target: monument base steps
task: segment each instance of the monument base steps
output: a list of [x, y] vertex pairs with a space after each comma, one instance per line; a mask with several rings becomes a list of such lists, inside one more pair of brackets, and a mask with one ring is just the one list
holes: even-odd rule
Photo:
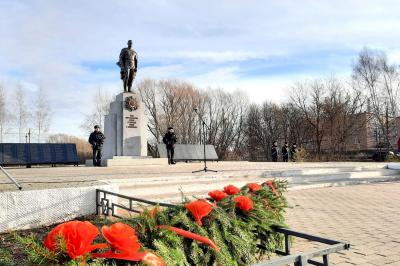
[[[122, 167], [143, 166], [150, 166], [152, 165], [157, 166], [161, 166], [168, 165], [168, 160], [164, 158], [156, 158], [141, 156], [113, 156], [113, 158], [112, 159], [108, 159], [102, 160], [102, 166], [111, 167]], [[86, 160], [86, 166], [93, 166], [93, 164], [92, 160]]]

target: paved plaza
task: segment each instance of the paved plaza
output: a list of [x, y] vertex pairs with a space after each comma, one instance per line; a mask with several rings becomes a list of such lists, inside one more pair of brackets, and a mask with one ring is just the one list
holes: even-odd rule
[[[380, 183], [339, 187], [308, 189], [288, 192], [288, 200], [292, 208], [287, 211], [288, 224], [293, 229], [334, 239], [347, 241], [351, 243], [351, 249], [329, 256], [334, 265], [400, 265], [400, 182], [394, 183]], [[296, 241], [293, 247], [299, 251], [312, 249], [316, 247], [308, 242]]]

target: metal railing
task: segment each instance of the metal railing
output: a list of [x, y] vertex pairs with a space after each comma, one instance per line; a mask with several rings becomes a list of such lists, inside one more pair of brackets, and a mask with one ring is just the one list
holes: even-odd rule
[[[117, 218], [124, 218], [117, 215], [116, 207], [130, 212], [139, 213], [143, 211], [137, 208], [137, 203], [142, 203], [154, 206], [171, 207], [175, 207], [176, 205], [165, 203], [161, 203], [127, 196], [120, 194], [99, 189], [96, 189], [96, 214], [98, 215], [100, 214], [108, 216], [110, 215]], [[115, 197], [124, 199], [129, 201], [127, 206], [111, 201], [111, 197]], [[107, 199], [107, 195], [109, 196]]]
[[[329, 254], [344, 250], [348, 250], [351, 247], [349, 243], [339, 241], [313, 235], [280, 227], [272, 227], [273, 231], [284, 235], [285, 243], [285, 250], [275, 250], [275, 253], [283, 257], [260, 262], [251, 266], [276, 266], [292, 264], [295, 266], [315, 265], [320, 266], [329, 266]], [[176, 207], [176, 205], [152, 201], [131, 197], [124, 195], [99, 189], [96, 189], [96, 211], [97, 215], [101, 214], [107, 216], [112, 216], [118, 218], [124, 218], [117, 215], [115, 208], [120, 208], [130, 212], [139, 213], [143, 211], [136, 208], [137, 203], [142, 203], [154, 206], [172, 207]], [[327, 245], [327, 246], [314, 251], [301, 253], [291, 254], [291, 237], [295, 237]], [[128, 200], [128, 206], [113, 202], [111, 197], [121, 198], [127, 200]], [[314, 260], [318, 257], [323, 257], [321, 262]]]
[[[275, 250], [275, 253], [282, 256], [278, 258], [270, 260], [253, 265], [254, 266], [275, 266], [291, 264], [295, 266], [313, 265], [322, 266], [329, 266], [329, 254], [344, 250], [348, 250], [350, 247], [349, 243], [339, 241], [317, 236], [280, 227], [273, 227], [273, 231], [284, 235], [285, 241], [285, 251]], [[291, 237], [295, 237], [319, 243], [326, 244], [327, 246], [314, 251], [301, 253], [291, 254]], [[318, 257], [323, 257], [321, 262], [314, 260]]]
[[0, 169], [13, 183], [17, 186], [19, 190], [23, 190], [22, 189], [21, 185], [8, 173], [0, 164]]

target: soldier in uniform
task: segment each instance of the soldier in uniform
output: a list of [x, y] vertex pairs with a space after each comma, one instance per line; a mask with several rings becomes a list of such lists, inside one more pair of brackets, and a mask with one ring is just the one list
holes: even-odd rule
[[288, 144], [286, 141], [284, 145], [282, 148], [282, 156], [283, 162], [288, 162], [289, 154], [289, 149]]
[[277, 162], [278, 156], [278, 147], [277, 142], [276, 140], [273, 144], [273, 145], [271, 149], [271, 154], [272, 160], [273, 162]]
[[169, 127], [168, 130], [168, 132], [164, 135], [163, 139], [163, 143], [166, 144], [167, 153], [168, 159], [168, 164], [175, 164], [174, 157], [174, 151], [175, 145], [177, 141], [176, 135], [175, 135], [173, 127]]
[[132, 42], [130, 39], [127, 44], [128, 44], [128, 47], [122, 49], [120, 53], [119, 60], [117, 64], [121, 69], [120, 74], [121, 72], [121, 79], [123, 80], [124, 92], [131, 92], [132, 84], [137, 72], [137, 54], [132, 48]]
[[290, 149], [290, 156], [292, 161], [295, 162], [296, 160], [297, 147], [296, 143], [293, 143]]
[[105, 138], [104, 134], [100, 131], [100, 127], [97, 125], [94, 126], [94, 131], [90, 134], [89, 141], [89, 142], [92, 146], [93, 154], [93, 166], [101, 166], [102, 147], [104, 142]]

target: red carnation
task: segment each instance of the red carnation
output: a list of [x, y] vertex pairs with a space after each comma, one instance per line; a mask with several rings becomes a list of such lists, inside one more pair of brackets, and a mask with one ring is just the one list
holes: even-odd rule
[[224, 187], [224, 192], [229, 195], [233, 195], [239, 193], [240, 191], [240, 189], [232, 185], [227, 185], [229, 186]]
[[274, 185], [272, 180], [269, 180], [265, 182], [262, 184], [266, 184], [275, 195], [277, 196], [279, 195]]
[[211, 212], [213, 207], [207, 202], [204, 200], [196, 200], [185, 205], [185, 208], [189, 210], [196, 221], [201, 227], [202, 223], [201, 219], [206, 216]]
[[216, 201], [220, 201], [224, 199], [224, 198], [228, 196], [227, 194], [219, 190], [215, 190], [208, 193], [208, 195], [214, 199]]
[[251, 192], [255, 192], [261, 190], [262, 188], [262, 186], [256, 183], [248, 183], [247, 185]]
[[234, 200], [236, 203], [236, 207], [244, 211], [249, 211], [253, 209], [253, 202], [249, 197], [245, 196], [237, 196], [239, 197], [235, 197]]
[[55, 252], [57, 248], [57, 238], [61, 238], [64, 242], [66, 246], [66, 251], [68, 255], [71, 259], [75, 259], [79, 257], [83, 257], [92, 251], [99, 248], [104, 248], [108, 245], [104, 244], [100, 244], [92, 245], [93, 240], [96, 238], [100, 231], [94, 225], [89, 222], [75, 221], [71, 221], [59, 225], [54, 228], [47, 236], [44, 241], [44, 246], [51, 251]]
[[104, 253], [99, 253], [93, 254], [93, 258], [110, 258], [126, 260], [133, 261], [139, 261], [143, 259], [147, 252], [139, 252], [141, 245], [138, 241], [138, 237], [136, 236], [135, 231], [132, 227], [123, 223], [118, 222], [110, 226], [102, 226], [102, 233], [104, 237], [107, 241], [112, 250], [108, 251]]

